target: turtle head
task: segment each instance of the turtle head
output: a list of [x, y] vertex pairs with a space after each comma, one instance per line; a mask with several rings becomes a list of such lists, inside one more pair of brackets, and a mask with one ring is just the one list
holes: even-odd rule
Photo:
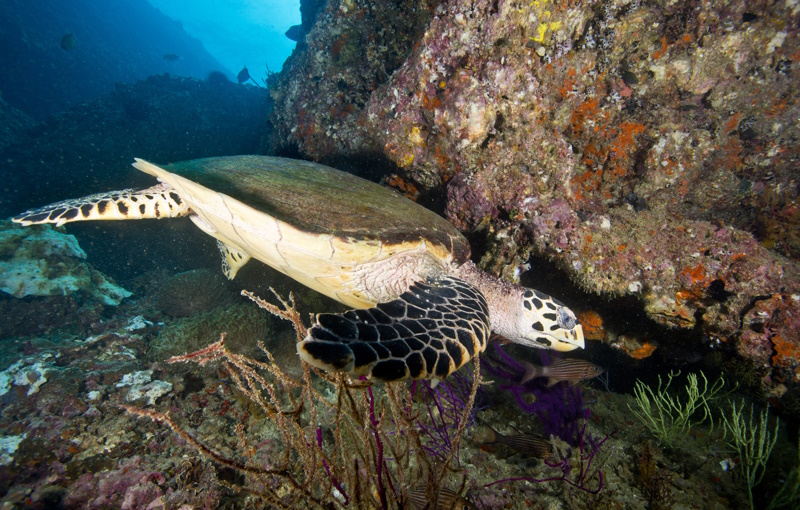
[[584, 338], [582, 328], [573, 312], [561, 302], [550, 296], [536, 290], [514, 284], [483, 271], [470, 261], [452, 270], [455, 276], [475, 286], [484, 296], [489, 309], [492, 331], [515, 343], [538, 348], [551, 349], [564, 352], [584, 347]]
[[521, 295], [521, 304], [520, 311], [517, 315], [516, 334], [509, 338], [514, 342], [533, 347], [551, 349], [564, 352], [585, 347], [582, 328], [572, 310], [556, 299], [544, 293], [531, 289], [523, 288]]

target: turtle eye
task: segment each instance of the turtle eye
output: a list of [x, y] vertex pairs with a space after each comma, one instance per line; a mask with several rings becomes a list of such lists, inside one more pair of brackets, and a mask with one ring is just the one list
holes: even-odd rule
[[563, 328], [569, 330], [573, 329], [577, 323], [577, 319], [571, 311], [567, 307], [562, 306], [557, 310], [558, 316], [558, 325]]

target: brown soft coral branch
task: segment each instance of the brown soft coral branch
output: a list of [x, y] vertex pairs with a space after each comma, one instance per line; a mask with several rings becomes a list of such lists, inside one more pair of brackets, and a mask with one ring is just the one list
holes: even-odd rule
[[255, 302], [261, 308], [282, 319], [292, 322], [299, 341], [301, 341], [305, 338], [307, 330], [301, 319], [299, 314], [296, 309], [293, 293], [289, 292], [288, 302], [283, 299], [271, 286], [269, 289], [280, 303], [282, 308], [268, 302], [262, 298], [257, 296], [252, 292], [243, 289], [240, 294]]
[[[321, 372], [303, 362], [302, 376], [290, 376], [278, 365], [263, 343], [258, 344], [268, 360], [261, 361], [231, 352], [226, 346], [224, 332], [217, 341], [197, 351], [170, 358], [167, 363], [197, 363], [201, 367], [215, 360], [223, 363], [239, 393], [258, 406], [277, 431], [282, 444], [278, 454], [272, 456], [269, 468], [255, 464], [256, 441], [246, 436], [244, 423], [237, 424], [235, 453], [228, 455], [201, 441], [181, 426], [168, 413], [122, 405], [128, 413], [165, 424], [203, 455], [246, 476], [243, 487], [219, 481], [232, 489], [244, 490], [261, 497], [272, 506], [284, 508], [312, 507], [331, 508], [401, 508], [408, 503], [407, 491], [422, 484], [432, 496], [443, 484], [445, 475], [455, 471], [451, 465], [456, 451], [450, 452], [443, 463], [436, 465], [431, 462], [420, 440], [413, 396], [404, 382], [377, 385], [365, 380], [354, 380], [347, 374]], [[291, 295], [277, 306], [244, 291], [244, 294], [264, 309], [293, 323], [299, 339], [303, 339], [306, 331]], [[475, 382], [465, 413], [469, 413], [480, 378], [476, 362]], [[456, 449], [466, 421], [464, 414], [453, 443]], [[462, 492], [466, 477], [460, 473]], [[312, 369], [321, 379], [311, 378]]]

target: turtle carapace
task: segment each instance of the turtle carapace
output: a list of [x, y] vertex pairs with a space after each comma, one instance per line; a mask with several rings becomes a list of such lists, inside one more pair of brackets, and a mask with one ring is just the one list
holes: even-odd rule
[[445, 219], [385, 187], [326, 166], [305, 161], [261, 156], [237, 156], [193, 160], [160, 167], [137, 158], [133, 166], [157, 178], [161, 184], [141, 191], [126, 190], [65, 201], [21, 214], [12, 220], [23, 225], [50, 223], [58, 225], [75, 221], [188, 217], [204, 232], [217, 239], [223, 260], [223, 270], [229, 279], [253, 257], [305, 285], [355, 309], [341, 314], [318, 314], [305, 339], [297, 344], [297, 351], [304, 361], [326, 370], [348, 372], [384, 382], [409, 378], [443, 379], [484, 350], [492, 330], [518, 344], [567, 351], [585, 346], [582, 330], [572, 311], [555, 299], [543, 293], [506, 282], [480, 270], [470, 259], [470, 247], [464, 236]]

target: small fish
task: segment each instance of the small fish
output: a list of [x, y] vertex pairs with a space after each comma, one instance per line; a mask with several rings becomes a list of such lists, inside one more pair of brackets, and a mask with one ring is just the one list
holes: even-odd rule
[[71, 51], [76, 45], [77, 41], [73, 33], [67, 33], [62, 37], [60, 45], [61, 49], [65, 51]]
[[244, 66], [242, 70], [238, 73], [237, 78], [239, 84], [242, 84], [252, 79], [246, 66]]
[[491, 427], [487, 425], [488, 432], [484, 437], [484, 444], [502, 444], [507, 446], [524, 456], [540, 458], [546, 460], [551, 460], [553, 456], [552, 447], [550, 440], [536, 435], [522, 433], [513, 435], [505, 435], [496, 431]]
[[170, 62], [175, 62], [181, 60], [181, 58], [179, 55], [172, 53], [168, 53], [163, 55], [163, 60]]
[[285, 32], [285, 36], [291, 40], [296, 42], [300, 40], [302, 36], [301, 31], [303, 25], [293, 25]]
[[454, 491], [445, 487], [440, 488], [435, 502], [430, 502], [427, 498], [426, 485], [420, 485], [407, 491], [408, 499], [411, 504], [411, 508], [418, 510], [422, 510], [426, 508], [433, 510], [466, 510], [474, 508], [467, 501]]
[[521, 360], [521, 362], [525, 368], [525, 372], [522, 378], [521, 383], [523, 384], [532, 379], [542, 377], [548, 378], [547, 386], [548, 388], [562, 381], [568, 381], [571, 386], [582, 380], [591, 379], [596, 377], [603, 373], [603, 368], [585, 360], [575, 359], [563, 358], [548, 366], [537, 366]]

